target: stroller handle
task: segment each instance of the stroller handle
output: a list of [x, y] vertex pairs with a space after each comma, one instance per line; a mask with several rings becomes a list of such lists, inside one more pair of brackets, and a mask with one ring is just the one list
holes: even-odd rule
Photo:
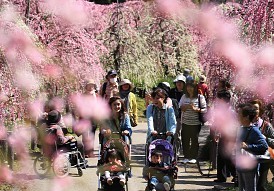
[[147, 141], [148, 143], [148, 139], [149, 140], [153, 137], [155, 137], [157, 140], [158, 138], [166, 140], [168, 137], [171, 137], [171, 142], [172, 144], [174, 139], [174, 135], [172, 132], [172, 134], [167, 136], [166, 133], [167, 132], [161, 132], [156, 135], [153, 135], [152, 133], [148, 136]]
[[128, 137], [129, 143], [130, 144], [132, 144], [132, 140], [130, 135], [129, 134], [123, 135], [120, 134], [122, 133], [115, 131], [113, 131], [112, 134], [119, 135], [123, 136]]

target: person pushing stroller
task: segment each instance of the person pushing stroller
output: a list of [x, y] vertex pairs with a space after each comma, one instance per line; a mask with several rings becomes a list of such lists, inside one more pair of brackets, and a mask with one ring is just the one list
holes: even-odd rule
[[168, 164], [162, 161], [162, 154], [160, 151], [154, 150], [151, 154], [151, 159], [148, 165], [143, 168], [143, 179], [144, 177], [147, 181], [148, 179], [148, 186], [149, 190], [154, 191], [156, 191], [156, 188], [159, 183], [162, 183], [166, 191], [169, 191], [171, 187], [171, 181], [172, 177], [169, 174], [170, 166], [169, 168]]

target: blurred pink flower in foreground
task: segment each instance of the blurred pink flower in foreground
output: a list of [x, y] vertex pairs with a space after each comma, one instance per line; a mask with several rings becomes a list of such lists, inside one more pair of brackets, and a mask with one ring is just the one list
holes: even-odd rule
[[37, 120], [41, 115], [43, 113], [44, 107], [44, 103], [40, 100], [36, 100], [28, 104], [27, 109], [28, 107], [28, 113], [29, 117], [33, 120]]
[[59, 16], [66, 21], [71, 24], [76, 25], [80, 25], [85, 24], [88, 20], [87, 14], [85, 8], [84, 2], [83, 1], [71, 0], [47, 0], [40, 4], [40, 5], [44, 10], [45, 12], [49, 12], [57, 16]]
[[235, 154], [236, 142], [236, 138], [238, 127], [240, 126], [238, 122], [236, 114], [229, 106], [229, 104], [217, 99], [214, 105], [214, 108], [210, 111], [209, 115], [211, 116], [213, 121], [212, 124], [211, 129], [212, 131], [218, 133], [215, 135], [220, 135], [223, 141], [227, 142], [226, 143], [224, 150], [228, 157], [231, 157], [233, 153], [234, 154]]
[[37, 90], [39, 87], [39, 82], [34, 75], [34, 74], [29, 71], [27, 71], [22, 68], [20, 69], [18, 68], [15, 74], [15, 79], [14, 79], [17, 85], [18, 86], [24, 90], [26, 91]]
[[155, 3], [157, 7], [157, 10], [162, 14], [166, 15], [179, 16], [179, 14], [181, 14], [184, 9], [183, 9], [184, 7], [182, 6], [182, 2], [178, 0], [155, 0]]
[[8, 138], [8, 142], [13, 149], [14, 151], [17, 155], [20, 160], [23, 160], [29, 157], [29, 154], [27, 145], [30, 140], [30, 128], [20, 127], [16, 128], [18, 129], [13, 130], [13, 132]]
[[0, 183], [2, 182], [7, 183], [11, 183], [13, 182], [13, 178], [12, 171], [6, 166], [0, 166]]
[[0, 126], [0, 141], [2, 139], [6, 139], [7, 136], [7, 132], [5, 126], [4, 127], [1, 123]]
[[71, 177], [59, 178], [55, 177], [57, 178], [54, 178], [52, 187], [51, 191], [60, 191], [67, 190], [67, 186], [68, 188], [71, 184], [72, 186], [73, 181], [72, 183], [72, 179]]
[[64, 122], [67, 127], [72, 127], [74, 122], [74, 118], [73, 118], [72, 114], [67, 114], [62, 117]]
[[210, 114], [213, 120], [212, 125], [212, 127], [222, 134], [222, 136], [228, 137], [235, 136], [232, 138], [235, 138], [236, 133], [239, 126], [239, 125], [236, 114], [233, 110], [232, 111], [228, 104], [220, 100], [217, 100], [214, 105], [214, 107], [210, 112]]
[[9, 98], [4, 92], [0, 92], [0, 104], [2, 102], [3, 103], [7, 102], [9, 99]]
[[103, 99], [99, 97], [95, 99], [94, 98], [94, 97], [87, 95], [83, 95], [77, 94], [72, 96], [72, 102], [75, 106], [77, 112], [81, 117], [86, 119], [91, 118], [98, 120], [103, 120], [109, 118], [110, 114], [110, 109], [108, 103]]
[[51, 99], [49, 104], [52, 106], [54, 106], [55, 109], [61, 112], [63, 111], [61, 110], [63, 110], [65, 106], [64, 99], [60, 97], [55, 97]]
[[91, 124], [90, 120], [84, 119], [77, 121], [74, 125], [74, 130], [76, 134], [82, 134], [90, 131], [91, 125]]
[[257, 160], [253, 158], [252, 158], [249, 156], [243, 155], [239, 153], [237, 154], [236, 155], [236, 166], [240, 168], [240, 169], [244, 169], [246, 170], [250, 169], [254, 169], [254, 168], [257, 164]]
[[43, 70], [43, 72], [46, 76], [50, 77], [55, 78], [55, 79], [60, 77], [62, 74], [62, 69], [58, 66], [51, 64], [50, 65], [46, 65]]
[[267, 69], [272, 69], [273, 71], [274, 65], [274, 46], [270, 46], [268, 45], [264, 47], [259, 51], [259, 52], [257, 56], [257, 61], [258, 65], [265, 67], [270, 67]]

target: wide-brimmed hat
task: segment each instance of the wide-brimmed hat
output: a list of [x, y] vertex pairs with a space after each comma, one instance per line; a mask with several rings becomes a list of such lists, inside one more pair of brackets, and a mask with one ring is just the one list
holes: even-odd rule
[[202, 75], [199, 77], [200, 81], [201, 82], [205, 82], [206, 81], [206, 77], [203, 75]]
[[61, 114], [60, 112], [56, 110], [53, 110], [49, 112], [47, 118], [46, 122], [48, 126], [49, 125], [56, 125], [61, 119]]
[[106, 78], [109, 76], [113, 75], [117, 75], [117, 71], [115, 70], [112, 70], [108, 71], [108, 72], [106, 76]]
[[93, 79], [89, 79], [85, 81], [85, 86], [90, 85], [88, 84], [93, 84], [96, 90], [97, 86], [94, 80]]
[[179, 81], [181, 81], [185, 83], [186, 83], [186, 77], [183, 75], [181, 74], [177, 76], [173, 82], [175, 83]]
[[124, 84], [129, 84], [130, 85], [130, 89], [131, 91], [134, 87], [130, 80], [128, 79], [123, 79], [119, 82], [119, 86], [126, 85]]

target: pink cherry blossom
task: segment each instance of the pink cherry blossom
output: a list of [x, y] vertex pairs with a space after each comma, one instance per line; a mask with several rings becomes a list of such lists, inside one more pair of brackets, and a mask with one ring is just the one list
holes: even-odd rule
[[4, 183], [2, 182], [7, 183], [13, 183], [14, 177], [13, 179], [13, 174], [12, 174], [13, 172], [6, 166], [0, 166], [0, 184], [1, 182]]
[[87, 12], [86, 14], [85, 4], [82, 2], [84, 1], [70, 0], [48, 0], [40, 4], [44, 11], [49, 12], [55, 15], [59, 16], [63, 19], [69, 23], [75, 25], [84, 24], [88, 21]]
[[52, 186], [51, 191], [63, 191], [67, 190], [67, 187], [71, 186], [72, 182], [73, 184], [72, 177], [59, 178], [55, 177], [57, 178], [54, 178]]
[[80, 120], [76, 122], [75, 122], [74, 126], [74, 130], [76, 134], [81, 134], [79, 135], [86, 133], [86, 132], [90, 132], [91, 124], [90, 120], [89, 120], [84, 119]]
[[254, 169], [254, 168], [257, 164], [257, 160], [248, 156], [243, 155], [239, 154], [237, 155], [236, 156], [236, 166], [242, 169], [248, 170], [249, 169]]
[[13, 149], [15, 153], [17, 153], [18, 158], [21, 160], [23, 160], [29, 157], [29, 154], [27, 144], [30, 140], [30, 128], [20, 127], [16, 128], [18, 129], [13, 130], [12, 134], [8, 137], [8, 142]]
[[103, 99], [99, 97], [95, 99], [93, 96], [76, 94], [78, 95], [72, 95], [72, 101], [75, 105], [75, 107], [80, 116], [84, 118], [93, 118], [98, 120], [102, 120], [107, 119], [110, 115], [110, 109], [108, 103]]
[[29, 103], [27, 107], [28, 109], [28, 115], [29, 115], [31, 119], [36, 120], [40, 117], [43, 112], [44, 108], [44, 102], [40, 100], [34, 100], [33, 102]]
[[57, 78], [61, 77], [62, 73], [62, 68], [58, 66], [53, 64], [48, 64], [50, 65], [46, 65], [43, 70], [44, 75], [49, 76], [47, 77]]
[[39, 87], [39, 82], [35, 76], [34, 75], [34, 74], [29, 71], [27, 71], [21, 68], [21, 69], [18, 68], [15, 74], [15, 81], [18, 87], [22, 88], [24, 90], [28, 91], [33, 90], [37, 90]]

